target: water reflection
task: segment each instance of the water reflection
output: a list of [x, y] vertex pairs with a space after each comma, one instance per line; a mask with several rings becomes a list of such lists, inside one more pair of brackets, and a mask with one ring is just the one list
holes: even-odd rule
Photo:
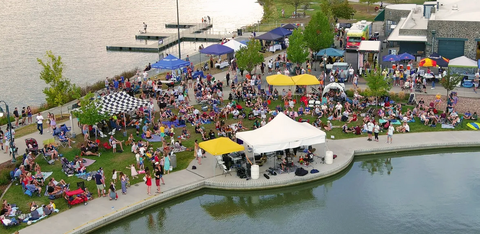
[[362, 161], [359, 166], [361, 168], [368, 171], [372, 176], [376, 173], [377, 173], [381, 175], [386, 171], [388, 175], [390, 175], [393, 168], [391, 161], [391, 158], [376, 158], [378, 159], [373, 159]]

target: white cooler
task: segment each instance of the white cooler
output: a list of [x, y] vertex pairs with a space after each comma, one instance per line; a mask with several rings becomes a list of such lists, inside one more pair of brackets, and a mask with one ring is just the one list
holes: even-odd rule
[[333, 152], [331, 151], [326, 151], [325, 162], [327, 164], [333, 164]]
[[259, 165], [252, 165], [251, 168], [251, 178], [254, 179], [259, 179]]

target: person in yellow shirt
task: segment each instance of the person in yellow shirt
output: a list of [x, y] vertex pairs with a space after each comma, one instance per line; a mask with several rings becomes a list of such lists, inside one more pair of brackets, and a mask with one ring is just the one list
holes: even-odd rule
[[165, 137], [165, 126], [162, 124], [159, 129], [160, 129], [160, 135], [162, 139]]

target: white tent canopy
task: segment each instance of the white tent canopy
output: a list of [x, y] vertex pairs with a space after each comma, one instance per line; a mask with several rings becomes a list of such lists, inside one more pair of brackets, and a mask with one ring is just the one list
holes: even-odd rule
[[246, 47], [246, 45], [242, 43], [232, 39], [233, 40], [231, 40], [224, 44], [224, 46], [226, 46], [232, 49], [236, 52], [237, 51], [241, 49], [239, 48]]
[[475, 68], [479, 66], [478, 65], [477, 62], [465, 56], [461, 56], [450, 60], [448, 66], [449, 67], [471, 67]]
[[283, 113], [279, 113], [274, 119], [264, 126], [255, 130], [237, 133], [236, 137], [241, 140], [247, 145], [253, 149], [253, 153], [262, 153], [299, 147], [300, 146], [306, 146], [325, 143], [326, 133], [316, 128], [308, 123], [300, 123], [288, 117]]
[[376, 53], [380, 52], [381, 48], [381, 41], [369, 41], [363, 40], [363, 42], [362, 40], [358, 49], [358, 52], [372, 52]]
[[342, 83], [331, 83], [327, 85], [326, 85], [323, 91], [322, 96], [326, 94], [324, 93], [328, 93], [331, 89], [339, 89], [341, 91], [345, 91], [345, 85]]

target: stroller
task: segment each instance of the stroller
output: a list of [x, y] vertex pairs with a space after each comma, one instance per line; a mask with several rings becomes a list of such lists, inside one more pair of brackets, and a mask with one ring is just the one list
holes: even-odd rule
[[26, 140], [25, 138], [26, 148], [26, 154], [30, 153], [31, 152], [35, 155], [37, 155], [39, 152], [38, 144], [36, 140], [37, 139], [31, 138], [27, 138]]
[[84, 196], [84, 191], [82, 188], [78, 188], [78, 189], [73, 191], [69, 191], [65, 192], [65, 196], [64, 196], [67, 202], [68, 208], [71, 208], [71, 206], [83, 203], [86, 205], [87, 205], [88, 198], [85, 194]]
[[61, 159], [62, 165], [62, 171], [69, 177], [73, 176], [75, 174], [75, 170], [73, 165], [64, 157]]

